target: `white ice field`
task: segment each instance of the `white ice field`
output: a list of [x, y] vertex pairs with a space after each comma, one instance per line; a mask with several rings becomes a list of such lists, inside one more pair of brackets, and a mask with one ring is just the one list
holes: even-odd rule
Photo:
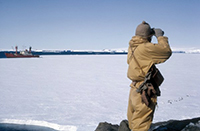
[[[115, 124], [119, 124], [124, 119], [126, 119], [127, 104], [130, 87], [129, 86], [131, 81], [126, 77], [127, 71], [126, 55], [60, 55], [56, 56], [41, 56], [41, 58], [20, 58], [0, 59], [0, 123], [11, 123], [37, 125], [45, 126], [64, 131], [94, 131], [100, 122], [107, 122]], [[200, 54], [194, 54], [174, 53], [169, 60], [165, 63], [157, 66], [165, 77], [165, 80], [161, 87], [162, 94], [158, 99], [158, 106], [155, 113], [154, 122], [165, 121], [171, 119], [183, 119], [196, 117], [200, 117]]]

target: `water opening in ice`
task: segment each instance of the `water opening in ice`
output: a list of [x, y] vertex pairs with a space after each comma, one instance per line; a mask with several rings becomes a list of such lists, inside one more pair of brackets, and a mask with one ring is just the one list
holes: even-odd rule
[[26, 120], [10, 119], [5, 119], [1, 121], [0, 122], [1, 123], [15, 124], [30, 125], [45, 127], [52, 128], [52, 129], [60, 131], [77, 131], [77, 127], [76, 126], [66, 125], [61, 125], [57, 124], [44, 121], [30, 120]]

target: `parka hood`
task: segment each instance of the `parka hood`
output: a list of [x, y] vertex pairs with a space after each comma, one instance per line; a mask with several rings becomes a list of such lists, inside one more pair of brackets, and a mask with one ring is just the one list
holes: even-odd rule
[[132, 47], [136, 47], [141, 44], [143, 44], [149, 42], [147, 39], [140, 36], [133, 36], [131, 40], [129, 42], [129, 46]]

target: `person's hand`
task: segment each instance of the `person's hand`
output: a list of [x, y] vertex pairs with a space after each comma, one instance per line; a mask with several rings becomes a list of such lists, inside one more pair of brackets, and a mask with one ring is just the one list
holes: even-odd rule
[[155, 34], [154, 34], [157, 39], [159, 36], [163, 36], [164, 35], [164, 31], [160, 30], [162, 29], [156, 28], [158, 29], [154, 29]]

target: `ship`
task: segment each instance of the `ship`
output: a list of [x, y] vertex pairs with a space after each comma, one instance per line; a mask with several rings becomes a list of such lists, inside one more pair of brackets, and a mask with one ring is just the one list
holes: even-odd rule
[[5, 53], [5, 56], [8, 58], [26, 58], [39, 57], [39, 55], [33, 55], [31, 52], [31, 47], [30, 47], [28, 52], [27, 48], [25, 51], [20, 51], [22, 52], [18, 53], [18, 46], [15, 47], [16, 51], [15, 53]]

